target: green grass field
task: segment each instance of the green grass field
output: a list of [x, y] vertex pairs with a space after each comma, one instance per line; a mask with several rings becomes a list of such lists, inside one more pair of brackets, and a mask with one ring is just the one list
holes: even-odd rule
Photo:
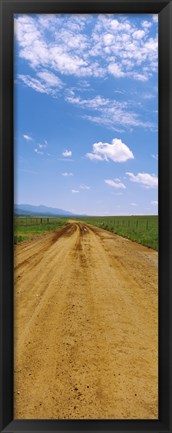
[[42, 217], [44, 218], [38, 217], [33, 218], [29, 217], [15, 217], [14, 222], [14, 243], [16, 244], [25, 240], [27, 240], [31, 239], [33, 235], [45, 234], [47, 232], [51, 230], [54, 230], [66, 224], [68, 219], [64, 218], [50, 218]]
[[107, 217], [84, 217], [79, 219], [86, 222], [85, 223], [91, 224], [110, 231], [137, 242], [148, 247], [158, 250], [158, 216], [111, 216]]
[[[103, 217], [81, 217], [77, 219], [84, 222], [101, 228], [112, 232], [120, 235], [129, 239], [137, 242], [148, 247], [158, 250], [158, 216], [111, 216]], [[19, 217], [15, 217], [14, 224], [14, 242], [15, 244], [32, 238], [34, 234], [43, 234], [51, 230], [55, 230], [55, 229], [64, 225], [68, 222], [69, 218], [41, 218]]]

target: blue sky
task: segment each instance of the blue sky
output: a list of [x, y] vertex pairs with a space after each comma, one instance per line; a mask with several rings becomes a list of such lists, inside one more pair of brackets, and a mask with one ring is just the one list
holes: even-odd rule
[[26, 15], [16, 15], [14, 24], [15, 36], [14, 65], [15, 81], [15, 126], [14, 130], [15, 150], [15, 203], [40, 204], [63, 209], [79, 214], [108, 215], [157, 214], [158, 210], [158, 24], [157, 15], [70, 15]]

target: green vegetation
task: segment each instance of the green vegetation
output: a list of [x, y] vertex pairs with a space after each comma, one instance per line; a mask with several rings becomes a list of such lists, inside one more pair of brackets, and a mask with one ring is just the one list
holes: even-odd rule
[[110, 231], [137, 242], [148, 247], [158, 250], [158, 216], [116, 216], [112, 217], [110, 216], [108, 217], [83, 217], [79, 219], [84, 222]]
[[14, 222], [14, 243], [16, 244], [25, 240], [27, 240], [31, 239], [33, 235], [36, 235], [43, 234], [51, 230], [54, 230], [66, 224], [68, 219], [64, 218], [60, 218], [40, 217], [39, 218], [33, 217], [15, 217]]
[[[151, 248], [158, 250], [158, 216], [111, 216], [103, 217], [79, 217], [78, 220], [101, 228], [107, 230]], [[69, 218], [60, 218], [46, 217], [40, 218], [32, 217], [15, 217], [14, 224], [15, 229], [14, 242], [16, 244], [25, 240], [31, 239], [33, 235], [43, 234], [51, 230], [54, 230], [68, 223]]]

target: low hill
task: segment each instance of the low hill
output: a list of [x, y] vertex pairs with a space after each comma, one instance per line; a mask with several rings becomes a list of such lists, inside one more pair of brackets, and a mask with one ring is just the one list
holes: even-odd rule
[[35, 205], [23, 204], [15, 204], [14, 207], [14, 214], [17, 216], [62, 216], [72, 216], [74, 215], [70, 212], [62, 209], [57, 208], [53, 208], [42, 205], [34, 206]]

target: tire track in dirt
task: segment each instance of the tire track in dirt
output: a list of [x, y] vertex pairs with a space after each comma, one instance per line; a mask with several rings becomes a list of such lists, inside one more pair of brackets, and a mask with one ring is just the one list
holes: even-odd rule
[[[68, 243], [71, 243], [71, 238], [70, 236], [76, 232], [77, 225], [69, 226], [52, 233], [47, 240], [48, 244], [48, 247], [47, 242], [44, 250], [44, 239], [42, 238], [38, 251], [37, 243], [34, 240], [32, 251], [33, 249], [33, 256], [31, 256], [30, 247], [29, 250], [29, 260], [27, 257], [27, 266], [25, 265], [19, 275], [15, 273], [14, 283], [16, 288], [15, 292], [16, 298], [16, 311], [15, 326], [16, 330], [15, 334], [17, 337], [17, 327], [19, 328], [20, 334], [20, 339], [18, 339], [21, 349], [21, 343], [24, 339], [23, 336], [29, 328], [34, 315], [37, 313], [38, 307], [44, 302], [44, 293], [47, 298], [49, 284], [51, 284], [52, 276], [54, 273], [54, 269], [58, 263], [60, 268], [61, 264], [70, 251], [67, 247]], [[70, 238], [64, 246], [64, 237]], [[18, 259], [16, 255], [16, 270], [18, 270]], [[21, 265], [25, 264], [25, 260], [22, 259]], [[48, 255], [44, 254], [48, 249]], [[60, 233], [63, 238], [60, 239]], [[59, 238], [58, 246], [56, 245]], [[26, 299], [27, 301], [27, 310], [26, 307]], [[19, 308], [17, 311], [17, 304]], [[20, 276], [20, 280], [18, 280]]]
[[22, 268], [21, 278], [17, 279], [17, 269], [15, 288], [15, 400], [15, 418], [32, 418], [119, 419], [123, 418], [132, 419], [158, 419], [158, 312], [157, 253], [106, 231], [77, 222], [72, 222], [64, 231], [57, 231], [57, 237], [53, 234], [48, 234], [40, 240], [17, 246], [15, 259], [16, 269], [25, 259], [31, 261]]
[[[33, 268], [35, 265], [39, 263], [42, 259], [42, 254], [46, 253], [46, 252], [55, 241], [57, 241], [60, 236], [68, 236], [72, 234], [72, 230], [74, 229], [74, 225], [72, 228], [70, 224], [67, 224], [67, 225], [52, 232], [45, 235], [40, 236], [36, 236], [36, 239], [32, 241], [25, 243], [24, 241], [21, 245], [20, 253], [18, 254], [18, 258], [17, 263], [15, 266], [15, 274], [17, 274], [17, 270], [19, 270], [20, 275], [21, 273], [21, 268], [24, 268], [24, 272], [26, 271], [26, 267], [28, 264], [28, 269], [30, 272], [31, 268], [31, 263]], [[23, 249], [24, 251], [25, 258], [23, 261]]]

